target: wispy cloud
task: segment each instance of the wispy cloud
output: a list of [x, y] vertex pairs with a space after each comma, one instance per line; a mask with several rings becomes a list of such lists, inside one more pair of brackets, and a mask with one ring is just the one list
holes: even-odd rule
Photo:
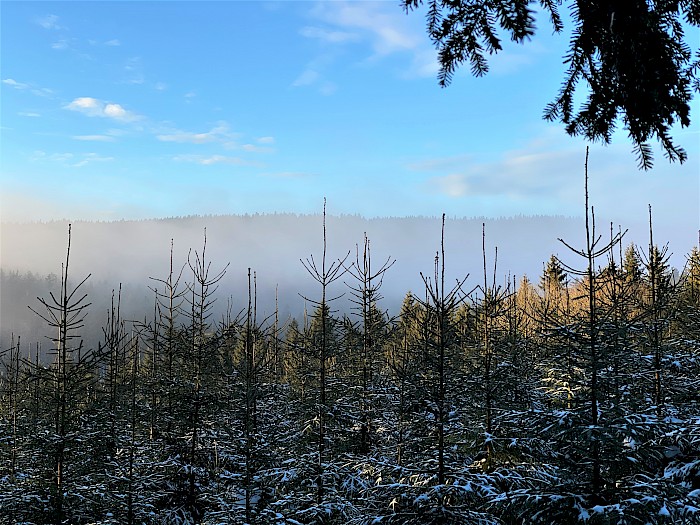
[[274, 148], [252, 144], [244, 144], [240, 147], [245, 151], [259, 153], [270, 153], [274, 152]]
[[[559, 129], [545, 127], [523, 145], [497, 154], [485, 155], [469, 151], [446, 156], [417, 159], [406, 164], [406, 168], [415, 173], [424, 175], [423, 182], [418, 184], [417, 189], [442, 200], [444, 207], [457, 206], [473, 213], [500, 214], [531, 213], [533, 209], [543, 213], [560, 213], [569, 214], [577, 212], [580, 193], [579, 177], [582, 160], [582, 144], [580, 140], [562, 137]], [[618, 158], [615, 154], [606, 161], [606, 173], [600, 176], [614, 178], [612, 171], [618, 168], [612, 161]]]
[[164, 142], [191, 143], [196, 144], [202, 144], [216, 142], [222, 143], [227, 147], [231, 148], [235, 147], [235, 139], [238, 135], [231, 132], [227, 123], [221, 120], [217, 125], [210, 130], [205, 132], [193, 132], [177, 130], [156, 135], [157, 139]]
[[20, 116], [27, 117], [36, 118], [41, 116], [41, 114], [37, 112], [18, 112], [17, 114]]
[[48, 153], [41, 150], [37, 150], [32, 153], [30, 157], [30, 161], [35, 162], [47, 162], [56, 163], [67, 167], [80, 168], [92, 163], [110, 162], [115, 160], [114, 157], [106, 157], [94, 152], [73, 154], [69, 152], [61, 153]]
[[276, 142], [275, 141], [274, 137], [270, 136], [264, 136], [256, 139], [257, 142], [261, 144], [273, 144]]
[[69, 40], [64, 38], [57, 41], [51, 44], [51, 48], [55, 50], [65, 50], [69, 48]]
[[[362, 2], [343, 0], [345, 1], [317, 2], [311, 12], [312, 16], [326, 23], [331, 29], [308, 27], [302, 29], [301, 34], [306, 37], [319, 39], [328, 44], [365, 41], [370, 43], [374, 53], [368, 60], [374, 60], [396, 54], [408, 54], [410, 58], [409, 66], [403, 71], [403, 77], [433, 77], [439, 72], [439, 65], [435, 48], [429, 40], [423, 27], [415, 24], [415, 20], [421, 20], [422, 16], [420, 12], [407, 16], [390, 3], [384, 2]], [[529, 44], [527, 53], [522, 51], [521, 45], [505, 41], [503, 51], [489, 58], [489, 63], [492, 73], [498, 75], [507, 75], [519, 71], [528, 66], [535, 60], [534, 55], [548, 52], [541, 44], [533, 43]]]
[[[371, 62], [392, 55], [406, 54], [411, 58], [401, 75], [406, 78], [436, 76], [439, 70], [439, 64], [436, 50], [429, 39], [422, 24], [418, 25], [416, 21], [422, 21], [423, 13], [419, 12], [407, 16], [389, 2], [361, 2], [348, 0], [317, 2], [311, 10], [311, 16], [323, 22], [328, 28], [308, 26], [299, 31], [304, 37], [320, 39], [324, 44], [369, 43], [374, 53], [367, 60]], [[536, 55], [549, 52], [545, 47], [537, 43], [529, 43], [527, 52], [522, 51], [521, 45], [510, 42], [506, 39], [503, 43], [505, 49], [489, 58], [489, 65], [492, 73], [496, 75], [508, 75], [522, 70], [534, 62]]]
[[567, 149], [535, 152], [520, 150], [514, 150], [507, 152], [499, 159], [487, 162], [479, 162], [467, 156], [458, 156], [441, 159], [431, 159], [413, 164], [411, 169], [433, 173], [442, 171], [447, 173], [430, 177], [427, 182], [428, 188], [453, 198], [470, 197], [516, 196], [520, 198], [537, 198], [548, 199], [555, 198], [569, 188], [570, 171], [576, 152]]
[[292, 83], [292, 86], [296, 87], [303, 86], [307, 86], [313, 84], [319, 80], [320, 74], [316, 71], [307, 67]]
[[380, 2], [364, 2], [339, 1], [335, 2], [317, 2], [311, 12], [312, 16], [325, 22], [349, 30], [351, 34], [363, 34], [364, 38], [369, 38], [376, 54], [385, 55], [401, 51], [411, 51], [419, 48], [421, 39], [420, 35], [411, 30], [406, 16], [393, 5]]
[[143, 117], [133, 112], [127, 110], [119, 104], [115, 103], [108, 103], [92, 97], [80, 97], [75, 99], [63, 108], [69, 110], [78, 112], [91, 117], [99, 117], [110, 118], [118, 121], [127, 122], [132, 122], [143, 119]]
[[292, 87], [315, 86], [322, 95], [328, 96], [336, 92], [337, 88], [336, 84], [328, 80], [323, 79], [319, 73], [312, 70], [306, 70], [292, 83]]
[[108, 157], [102, 156], [96, 153], [86, 153], [81, 156], [83, 158], [70, 166], [78, 168], [83, 167], [89, 164], [94, 163], [110, 162], [115, 160], [114, 157]]
[[31, 84], [17, 81], [11, 78], [7, 78], [2, 80], [2, 84], [7, 85], [16, 89], [21, 90], [26, 90], [37, 96], [46, 97], [53, 97], [53, 91], [47, 88], [37, 87]]
[[132, 84], [142, 84], [145, 82], [146, 78], [141, 57], [135, 56], [127, 59], [124, 66], [124, 71], [126, 75], [125, 83]]
[[87, 42], [92, 46], [99, 46], [116, 47], [121, 46], [121, 44], [120, 40], [116, 39], [112, 39], [104, 41], [103, 40], [89, 39]]
[[72, 159], [74, 155], [71, 153], [48, 153], [42, 150], [36, 150], [30, 155], [29, 160], [33, 162], [49, 161], [54, 162], [59, 162], [63, 163]]
[[115, 137], [108, 135], [103, 135], [98, 134], [94, 135], [79, 135], [71, 137], [76, 140], [84, 141], [107, 142], [111, 142], [115, 141]]
[[64, 29], [66, 28], [59, 24], [59, 18], [57, 15], [49, 14], [36, 19], [36, 23], [43, 28], [46, 29], [57, 30]]
[[18, 82], [12, 78], [2, 79], [2, 83], [10, 86], [20, 90], [27, 89], [30, 87], [27, 83]]
[[327, 96], [333, 94], [337, 89], [337, 85], [331, 81], [325, 78], [321, 71], [325, 69], [332, 61], [329, 55], [324, 55], [312, 61], [308, 64], [306, 68], [291, 84], [292, 87], [301, 87], [314, 86], [322, 94]]
[[118, 137], [128, 134], [126, 133], [128, 132], [123, 129], [113, 128], [107, 130], [104, 134], [110, 136], [114, 137]]
[[436, 77], [439, 71], [440, 67], [438, 60], [436, 51], [431, 47], [422, 47], [412, 53], [411, 66], [402, 73], [405, 78], [423, 78]]
[[207, 166], [218, 164], [225, 164], [243, 166], [259, 166], [259, 164], [234, 156], [212, 155], [209, 156], [205, 155], [183, 154], [174, 156], [173, 159], [178, 162], [189, 162]]
[[[400, 75], [406, 78], [435, 76], [439, 68], [436, 51], [425, 34], [425, 30], [414, 23], [415, 18], [408, 17], [389, 2], [362, 2], [342, 0], [330, 2], [322, 1], [316, 3], [310, 11], [310, 16], [322, 24], [305, 26], [300, 30], [300, 34], [306, 38], [315, 39], [325, 46], [324, 52], [328, 53], [328, 48], [351, 45], [368, 45], [371, 51], [363, 62], [372, 63], [393, 55], [403, 55], [407, 58]], [[306, 68], [320, 73], [323, 68]]]
[[281, 172], [270, 172], [262, 173], [261, 176], [266, 177], [280, 178], [287, 179], [302, 179], [316, 176], [314, 174], [302, 172], [283, 171]]
[[356, 41], [360, 39], [360, 35], [356, 33], [328, 29], [312, 26], [306, 26], [299, 31], [300, 35], [309, 38], [315, 38], [327, 43], [339, 43], [343, 42]]
[[[523, 148], [514, 149], [488, 160], [473, 160], [459, 170], [449, 171], [427, 177], [422, 188], [426, 192], [442, 198], [443, 206], [453, 206], [476, 213], [503, 215], [540, 213], [580, 216], [584, 213], [584, 165], [586, 154], [584, 141], [576, 139], [555, 139], [545, 144], [540, 144], [541, 136]], [[606, 147], [599, 145], [590, 145], [588, 190], [597, 218], [603, 224], [612, 224], [644, 230], [648, 203], [658, 212], [662, 222], [669, 219], [698, 217], [699, 174], [698, 159], [692, 158], [682, 166], [659, 162], [651, 173], [638, 172], [628, 144], [614, 144]], [[677, 188], [691, 188], [680, 193]]]

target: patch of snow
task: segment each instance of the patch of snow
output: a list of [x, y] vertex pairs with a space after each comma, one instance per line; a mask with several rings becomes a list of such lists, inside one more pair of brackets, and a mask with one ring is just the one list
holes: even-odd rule
[[583, 521], [585, 522], [589, 520], [590, 519], [590, 515], [588, 511], [584, 508], [583, 507], [579, 507], [579, 518], [578, 516], [579, 521]]

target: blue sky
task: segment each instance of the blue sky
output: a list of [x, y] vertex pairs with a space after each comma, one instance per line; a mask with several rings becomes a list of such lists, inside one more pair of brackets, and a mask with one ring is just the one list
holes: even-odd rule
[[[562, 79], [562, 59], [570, 27], [554, 37], [545, 18], [535, 38], [525, 46], [507, 45], [504, 52], [491, 59], [491, 71], [485, 78], [473, 78], [465, 67], [446, 90], [437, 86], [435, 52], [426, 35], [423, 12], [405, 14], [395, 1], [247, 2], [4, 2], [0, 3], [1, 24], [1, 219], [23, 221], [65, 218], [111, 220], [185, 215], [269, 212], [318, 213], [325, 195], [331, 212], [381, 216], [429, 215], [472, 216], [511, 216], [521, 214], [581, 215], [585, 142], [565, 136], [561, 125], [541, 120], [543, 108], [555, 95]], [[623, 132], [610, 147], [592, 146], [590, 164], [592, 200], [615, 221], [644, 217], [650, 202], [669, 227], [696, 233], [700, 223], [698, 182], [700, 149], [697, 99], [693, 108], [694, 125], [675, 134], [691, 159], [683, 166], [668, 164], [659, 152], [652, 172], [640, 172]], [[697, 30], [689, 38], [697, 44]]]

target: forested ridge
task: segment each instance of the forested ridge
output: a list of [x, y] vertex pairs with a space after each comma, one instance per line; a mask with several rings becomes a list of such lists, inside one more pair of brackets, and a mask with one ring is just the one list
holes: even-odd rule
[[[592, 212], [587, 209], [584, 246], [566, 246], [581, 263], [571, 267], [552, 255], [538, 282], [501, 276], [496, 253], [490, 253], [482, 236], [483, 266], [453, 282], [445, 279], [444, 219], [433, 268], [422, 274], [424, 289], [407, 293], [399, 314], [391, 318], [382, 306], [381, 283], [391, 279], [392, 259], [373, 260], [370, 239], [340, 260], [328, 257], [325, 219], [323, 225], [323, 251], [300, 261], [318, 287], [303, 317], [294, 320], [258, 314], [255, 270], [247, 271], [248, 294], [232, 299], [223, 318], [212, 314], [218, 286], [227, 268], [210, 261], [206, 237], [182, 267], [173, 264], [151, 282], [152, 308], [135, 321], [122, 317], [120, 288], [113, 291], [107, 320], [86, 319], [88, 276], [71, 274], [71, 233], [60, 276], [48, 283], [46, 293], [29, 304], [43, 324], [43, 334], [18, 334], [2, 355], [0, 413], [0, 523], [98, 524], [169, 523], [341, 524], [700, 523], [700, 252], [693, 248], [680, 275], [669, 267], [667, 250], [650, 235], [647, 247], [625, 243], [624, 231], [596, 227]], [[101, 341], [92, 349], [82, 343], [87, 324], [101, 323]], [[45, 334], [53, 341], [49, 359], [41, 360], [35, 341]], [[337, 295], [351, 295], [354, 311], [341, 315], [334, 306]]]

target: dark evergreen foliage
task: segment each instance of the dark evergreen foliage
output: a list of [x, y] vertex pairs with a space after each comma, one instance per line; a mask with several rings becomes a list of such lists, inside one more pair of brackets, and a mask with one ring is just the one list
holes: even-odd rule
[[[607, 144], [611, 142], [613, 132], [621, 124], [628, 133], [641, 168], [650, 169], [654, 163], [649, 140], [657, 139], [669, 161], [685, 162], [687, 154], [669, 135], [674, 124], [690, 126], [690, 104], [693, 92], [699, 90], [700, 53], [694, 60], [692, 49], [685, 38], [685, 27], [700, 25], [700, 3], [694, 0], [679, 2], [660, 1], [608, 2], [578, 0], [567, 5], [574, 26], [564, 61], [566, 69], [562, 86], [555, 100], [546, 107], [544, 119], [562, 121], [568, 134]], [[561, 0], [457, 0], [401, 0], [405, 9], [412, 10], [426, 3], [427, 32], [438, 49], [440, 68], [438, 78], [441, 86], [447, 86], [460, 64], [468, 62], [474, 75], [481, 76], [488, 72], [487, 56], [501, 51], [503, 35], [518, 44], [530, 39], [536, 32], [536, 7], [549, 18], [555, 32], [560, 33], [565, 29], [560, 12]], [[587, 93], [585, 102], [578, 108], [573, 104], [583, 85]]]
[[343, 264], [306, 261], [321, 285], [321, 299], [303, 320], [258, 319], [255, 272], [247, 272], [248, 297], [235, 298], [227, 316], [217, 322], [208, 315], [220, 273], [211, 273], [205, 246], [182, 272], [171, 266], [165, 278], [154, 280], [155, 308], [139, 323], [122, 319], [119, 294], [116, 290], [97, 349], [81, 345], [83, 295], [67, 282], [67, 268], [52, 284], [61, 291], [40, 302], [54, 348], [51, 360], [40, 360], [37, 346], [17, 337], [3, 353], [0, 370], [0, 524], [51, 524], [424, 524], [589, 523], [593, 524], [700, 523], [700, 294], [697, 246], [679, 277], [670, 270], [665, 252], [650, 239], [649, 250], [622, 249], [622, 231], [603, 244], [591, 214], [578, 270], [551, 257], [539, 290], [526, 279], [498, 281], [495, 261], [491, 272], [482, 235], [483, 281], [471, 290], [444, 281], [445, 251], [440, 250], [422, 291], [408, 294], [394, 320], [381, 310], [378, 285], [386, 265], [375, 271], [358, 252], [349, 284], [358, 315], [343, 318], [331, 309], [325, 288], [344, 270]]

